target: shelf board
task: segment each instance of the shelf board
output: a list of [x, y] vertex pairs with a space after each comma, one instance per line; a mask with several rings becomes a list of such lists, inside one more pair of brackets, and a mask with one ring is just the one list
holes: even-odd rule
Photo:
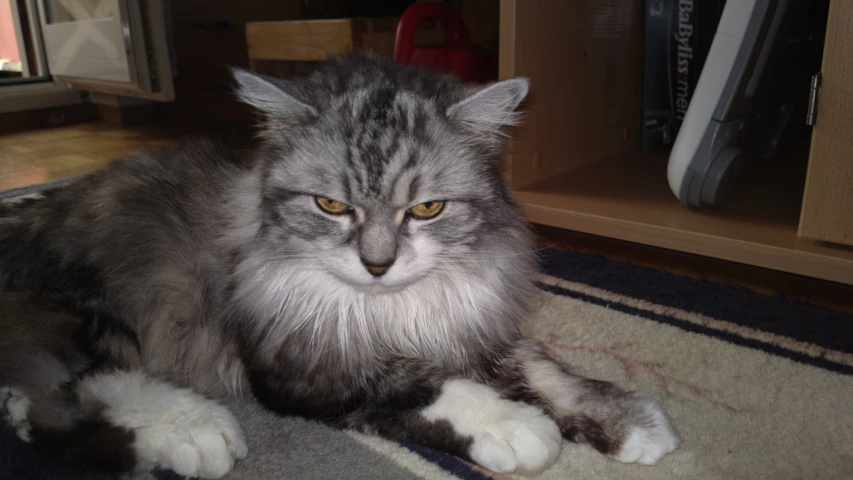
[[808, 150], [798, 149], [779, 158], [754, 162], [745, 167], [729, 197], [719, 206], [694, 210], [681, 206], [669, 189], [666, 178], [667, 156], [638, 152], [621, 155], [576, 169], [520, 189], [515, 192], [524, 207], [529, 220], [535, 223], [650, 245], [839, 282], [853, 284], [853, 248], [802, 238], [797, 235]]

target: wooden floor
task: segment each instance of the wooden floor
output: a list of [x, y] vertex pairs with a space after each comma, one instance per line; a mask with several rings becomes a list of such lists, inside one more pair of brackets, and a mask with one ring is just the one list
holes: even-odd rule
[[90, 172], [104, 167], [112, 160], [126, 155], [136, 150], [177, 143], [179, 137], [152, 127], [135, 127], [125, 128], [103, 123], [90, 123], [0, 136], [0, 190], [30, 185]]
[[[30, 185], [81, 174], [103, 168], [112, 160], [140, 149], [175, 144], [188, 134], [197, 133], [199, 129], [191, 126], [160, 125], [152, 126], [124, 127], [100, 122], [20, 133], [0, 135], [0, 190]], [[680, 275], [706, 279], [715, 282], [739, 285], [766, 295], [784, 295], [790, 298], [853, 314], [853, 287], [717, 260], [624, 242], [550, 228], [543, 227], [539, 229], [541, 244], [601, 255], [647, 267], [665, 270]], [[252, 141], [244, 131], [238, 132], [228, 127], [203, 128], [205, 134], [234, 148], [250, 147]]]
[[81, 174], [104, 168], [113, 160], [144, 149], [167, 145], [175, 145], [189, 134], [204, 134], [233, 148], [244, 147], [252, 143], [245, 131], [219, 125], [209, 128], [199, 128], [199, 125], [171, 124], [136, 126], [124, 126], [102, 122], [94, 122], [61, 127], [0, 135], [0, 190], [30, 185]]

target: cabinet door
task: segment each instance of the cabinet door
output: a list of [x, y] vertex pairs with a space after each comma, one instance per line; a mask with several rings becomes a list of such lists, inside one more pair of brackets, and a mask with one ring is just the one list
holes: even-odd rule
[[813, 132], [808, 172], [799, 230], [801, 236], [830, 242], [853, 245], [853, 53], [853, 0], [832, 0], [830, 6], [822, 70], [822, 82], [817, 117]]
[[172, 70], [166, 27], [168, 2], [164, 0], [147, 0], [141, 3], [134, 0], [42, 0], [40, 4], [41, 28], [45, 52], [51, 75], [57, 80], [85, 90], [158, 100], [173, 100]]

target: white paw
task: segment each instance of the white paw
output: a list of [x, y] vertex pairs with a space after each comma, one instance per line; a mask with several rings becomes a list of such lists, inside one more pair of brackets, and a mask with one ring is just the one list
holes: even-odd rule
[[508, 418], [486, 427], [484, 433], [475, 437], [469, 453], [474, 461], [493, 472], [506, 473], [513, 472], [534, 473], [540, 471], [550, 464], [560, 452], [561, 438], [560, 433], [555, 423], [540, 412], [530, 415], [525, 412], [508, 412]]
[[248, 449], [240, 426], [228, 409], [187, 389], [181, 389], [147, 377], [140, 373], [123, 373], [93, 377], [81, 382], [81, 393], [95, 397], [108, 407], [102, 412], [110, 422], [133, 430], [136, 437], [134, 448], [141, 468], [159, 466], [170, 469], [181, 475], [204, 478], [220, 478], [231, 470], [236, 459], [246, 458]]
[[638, 463], [648, 465], [657, 464], [665, 455], [674, 451], [681, 442], [674, 432], [667, 418], [656, 403], [647, 399], [643, 399], [642, 408], [646, 411], [640, 416], [644, 419], [641, 425], [632, 426], [620, 450], [615, 456], [619, 461], [627, 463]]
[[550, 465], [560, 452], [562, 438], [556, 423], [544, 414], [542, 410], [534, 406], [500, 398], [499, 394], [489, 387], [467, 380], [451, 380], [445, 384], [436, 402], [421, 413], [429, 420], [448, 420], [459, 435], [472, 437], [472, 443], [468, 452], [472, 460], [493, 472], [506, 473], [536, 473]]
[[228, 411], [217, 412], [212, 409], [207, 412], [196, 412], [192, 418], [187, 418], [173, 424], [165, 424], [139, 428], [135, 429], [136, 437], [135, 448], [140, 461], [169, 468], [180, 475], [205, 478], [218, 478], [223, 476], [233, 468], [236, 459], [245, 458], [248, 450], [239, 427]]
[[17, 389], [12, 387], [2, 387], [0, 390], [0, 399], [2, 399], [3, 411], [3, 417], [7, 423], [15, 429], [18, 437], [25, 442], [30, 442], [31, 440], [29, 423], [27, 419], [27, 415], [32, 402], [24, 393]]

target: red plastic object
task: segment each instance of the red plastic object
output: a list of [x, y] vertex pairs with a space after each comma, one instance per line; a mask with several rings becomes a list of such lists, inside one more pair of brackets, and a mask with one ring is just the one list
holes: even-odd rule
[[[405, 64], [425, 66], [456, 75], [466, 82], [484, 83], [493, 80], [496, 75], [497, 63], [486, 49], [473, 43], [461, 17], [453, 7], [444, 3], [434, 2], [412, 4], [403, 14], [399, 22], [395, 38], [394, 61]], [[438, 19], [442, 21], [445, 33], [443, 43], [438, 46], [415, 47], [413, 42], [418, 23], [429, 19]]]

